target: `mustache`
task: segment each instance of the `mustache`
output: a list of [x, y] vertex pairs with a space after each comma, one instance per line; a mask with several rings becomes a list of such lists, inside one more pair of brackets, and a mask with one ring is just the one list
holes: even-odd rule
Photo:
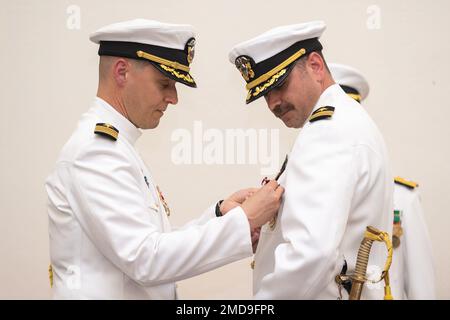
[[280, 118], [282, 116], [286, 113], [290, 111], [295, 109], [294, 105], [290, 103], [283, 103], [281, 104], [276, 106], [272, 111], [276, 117]]

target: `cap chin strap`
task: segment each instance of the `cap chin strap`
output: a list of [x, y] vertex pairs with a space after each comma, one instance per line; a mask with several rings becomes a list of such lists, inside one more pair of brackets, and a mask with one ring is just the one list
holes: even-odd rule
[[190, 67], [179, 63], [175, 61], [171, 61], [154, 55], [148, 53], [141, 50], [140, 50], [136, 52], [136, 53], [138, 57], [142, 58], [161, 64], [186, 72], [190, 72]]

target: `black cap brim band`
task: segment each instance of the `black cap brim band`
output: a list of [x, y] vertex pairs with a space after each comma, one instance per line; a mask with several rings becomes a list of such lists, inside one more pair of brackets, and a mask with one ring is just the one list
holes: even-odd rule
[[131, 42], [111, 41], [101, 41], [98, 52], [99, 55], [123, 57], [139, 60], [143, 60], [149, 62], [153, 65], [164, 75], [176, 81], [191, 87], [196, 87], [195, 81], [189, 71], [189, 66], [187, 54], [185, 50], [181, 50], [152, 45]]

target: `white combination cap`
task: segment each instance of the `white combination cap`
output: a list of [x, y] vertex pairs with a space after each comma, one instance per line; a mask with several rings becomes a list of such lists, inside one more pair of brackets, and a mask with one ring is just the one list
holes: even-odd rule
[[340, 85], [346, 93], [354, 99], [359, 102], [363, 101], [369, 94], [369, 86], [368, 82], [362, 74], [361, 72], [354, 68], [346, 65], [334, 63], [330, 63], [328, 66], [333, 77], [336, 83]]
[[161, 72], [165, 75], [179, 82], [192, 87], [196, 87], [196, 83], [190, 73], [190, 65], [194, 57], [195, 49], [195, 34], [192, 26], [184, 24], [170, 24], [152, 20], [140, 19], [133, 20], [116, 23], [105, 26], [90, 34], [90, 40], [99, 45], [99, 55], [117, 56], [149, 61]]
[[235, 64], [238, 69], [247, 83], [246, 88], [248, 92], [246, 103], [249, 103], [268, 93], [271, 90], [282, 84], [289, 74], [293, 66], [296, 61], [312, 52], [322, 50], [322, 46], [319, 39], [326, 28], [324, 21], [314, 21], [310, 22], [278, 27], [268, 31], [254, 38], [241, 43], [235, 46], [229, 53], [229, 59], [231, 63]]

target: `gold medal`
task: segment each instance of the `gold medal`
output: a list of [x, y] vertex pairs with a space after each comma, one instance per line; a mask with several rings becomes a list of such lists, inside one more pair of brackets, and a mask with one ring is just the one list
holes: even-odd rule
[[170, 216], [170, 209], [162, 193], [159, 188], [159, 186], [156, 186], [157, 190], [159, 194], [160, 199], [163, 205], [166, 212], [167, 216]]
[[395, 225], [394, 223], [393, 234], [394, 235], [400, 238], [403, 234], [403, 230], [400, 223], [396, 223]]
[[400, 238], [403, 234], [403, 230], [401, 226], [401, 223], [394, 223], [393, 230], [393, 235], [392, 239], [393, 243], [393, 247], [395, 248], [399, 247], [401, 240], [400, 242]]
[[[288, 155], [286, 155], [286, 157], [284, 161], [280, 170], [275, 178], [276, 182], [279, 179], [285, 170], [287, 165], [288, 159]], [[271, 219], [271, 220], [269, 223], [269, 227], [272, 232], [275, 229], [278, 213]], [[261, 184], [262, 185], [264, 186], [266, 184], [270, 181], [266, 176], [262, 181]]]
[[53, 269], [51, 264], [50, 263], [48, 270], [49, 275], [50, 287], [53, 287]]
[[277, 219], [278, 214], [276, 214], [269, 223], [270, 230], [272, 231], [274, 230], [276, 225]]
[[392, 243], [394, 248], [398, 248], [400, 244], [400, 238], [394, 235], [393, 235], [392, 239]]

